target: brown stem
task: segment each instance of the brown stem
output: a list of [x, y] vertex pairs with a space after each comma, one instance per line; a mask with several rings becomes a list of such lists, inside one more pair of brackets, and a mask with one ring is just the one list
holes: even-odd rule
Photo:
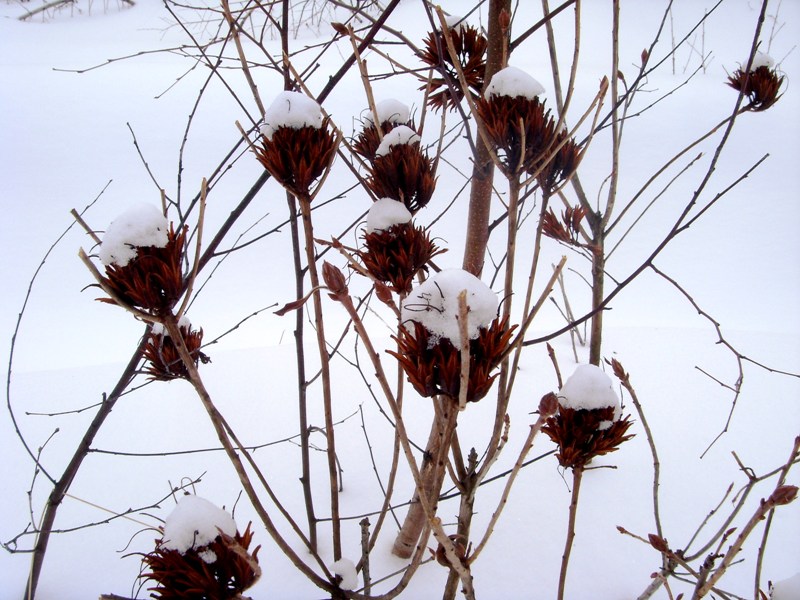
[[314, 320], [319, 353], [322, 385], [325, 427], [330, 488], [331, 516], [332, 527], [334, 560], [339, 560], [341, 556], [341, 542], [339, 504], [339, 490], [338, 471], [336, 461], [335, 441], [332, 408], [330, 369], [329, 358], [325, 336], [318, 271], [316, 265], [310, 200], [303, 198], [298, 198], [300, 205], [305, 237], [306, 256], [311, 285], [313, 290], [312, 297], [314, 312]]
[[[489, 233], [488, 229], [491, 201], [494, 167], [490, 151], [481, 136], [477, 136], [475, 149], [467, 226], [466, 243], [464, 252], [463, 269], [479, 277], [483, 266]], [[499, 17], [502, 10], [510, 11], [510, 0], [490, 0], [488, 20], [488, 41], [484, 88], [488, 85], [493, 75], [502, 68], [502, 61], [506, 44], [506, 34], [500, 26]]]
[[558, 594], [557, 596], [558, 600], [564, 600], [564, 595], [568, 565], [575, 533], [575, 525], [578, 503], [580, 488], [583, 472], [583, 467], [577, 467], [573, 469], [573, 486], [569, 511], [569, 518], [567, 535], [564, 552], [562, 556], [562, 561], [559, 579]]
[[589, 363], [598, 366], [600, 365], [603, 327], [603, 316], [604, 310], [600, 309], [604, 299], [605, 270], [604, 235], [603, 231], [598, 231], [593, 239], [592, 256], [592, 309], [594, 313], [591, 320], [590, 335], [590, 350]]

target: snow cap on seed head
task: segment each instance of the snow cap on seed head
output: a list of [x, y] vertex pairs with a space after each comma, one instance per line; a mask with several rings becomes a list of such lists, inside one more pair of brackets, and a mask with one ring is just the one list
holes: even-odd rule
[[[563, 385], [558, 395], [559, 403], [562, 407], [578, 410], [592, 410], [613, 407], [616, 420], [620, 417], [620, 403], [611, 379], [603, 370], [592, 364], [579, 365]], [[599, 428], [604, 429], [611, 425], [611, 421], [604, 421]]]
[[300, 92], [284, 91], [277, 96], [264, 115], [264, 122], [260, 128], [261, 132], [266, 138], [271, 140], [274, 133], [279, 127], [289, 127], [297, 129], [308, 126], [319, 129], [322, 124], [322, 114], [320, 105], [313, 99]]
[[406, 144], [410, 145], [421, 141], [420, 136], [408, 126], [402, 125], [398, 125], [386, 134], [383, 139], [376, 152], [376, 156], [383, 156], [389, 153], [392, 146]]
[[137, 247], [153, 247], [164, 248], [168, 242], [168, 221], [156, 206], [148, 203], [137, 203], [113, 220], [105, 232], [98, 253], [101, 261], [105, 266], [116, 265], [122, 268], [137, 256]]
[[412, 290], [402, 305], [401, 316], [403, 321], [416, 321], [423, 325], [433, 336], [434, 343], [439, 338], [447, 338], [458, 348], [461, 344], [461, 338], [459, 322], [459, 296], [462, 291], [467, 291], [468, 321], [467, 329], [469, 340], [477, 337], [480, 329], [489, 327], [496, 316], [499, 303], [497, 296], [486, 284], [470, 273], [461, 269], [445, 269], [434, 275]]
[[[396, 99], [385, 99], [376, 104], [377, 117], [380, 124], [387, 122], [394, 124], [404, 124], [408, 122], [410, 118], [410, 110], [407, 105]], [[364, 118], [368, 127], [374, 125], [374, 116], [371, 110], [368, 110]]]
[[485, 99], [489, 100], [494, 96], [522, 97], [531, 100], [545, 92], [544, 86], [526, 72], [516, 67], [509, 66], [495, 73], [485, 91], [484, 94]]
[[183, 554], [190, 549], [196, 549], [209, 544], [222, 533], [232, 537], [237, 533], [236, 523], [229, 513], [219, 508], [208, 500], [195, 495], [184, 495], [166, 519], [163, 530], [163, 548], [175, 550]]
[[390, 198], [383, 198], [373, 203], [368, 213], [367, 220], [367, 232], [370, 233], [387, 230], [394, 225], [409, 223], [412, 218], [412, 214], [401, 201]]

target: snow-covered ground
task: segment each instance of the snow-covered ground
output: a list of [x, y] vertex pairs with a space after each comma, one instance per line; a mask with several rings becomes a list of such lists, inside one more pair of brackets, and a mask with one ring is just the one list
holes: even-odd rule
[[[0, 5], [0, 186], [4, 217], [0, 222], [0, 269], [4, 282], [0, 303], [0, 362], [5, 363], [30, 278], [52, 243], [71, 222], [70, 212], [103, 195], [84, 217], [99, 230], [135, 202], [160, 203], [159, 193], [134, 146], [133, 136], [159, 186], [176, 196], [179, 151], [188, 115], [208, 71], [176, 53], [144, 54], [80, 74], [73, 72], [154, 48], [173, 48], [188, 42], [156, 0], [141, 0], [132, 8], [93, 4], [91, 10], [22, 24], [20, 3]], [[648, 271], [613, 302], [606, 316], [605, 356], [622, 361], [643, 403], [661, 454], [663, 525], [671, 546], [683, 546], [733, 482], [734, 492], [747, 482], [730, 451], [758, 475], [783, 464], [800, 429], [800, 380], [745, 365], [745, 385], [728, 431], [702, 460], [698, 458], [725, 424], [733, 394], [700, 371], [733, 384], [737, 365], [710, 325], [670, 284]], [[768, 159], [670, 247], [655, 263], [688, 290], [700, 306], [722, 324], [726, 339], [749, 358], [780, 370], [800, 372], [800, 193], [799, 101], [791, 83], [800, 66], [794, 44], [800, 37], [800, 3], [783, 1], [771, 52], [787, 75], [786, 94], [770, 111], [742, 116], [704, 197], [723, 190], [767, 152]], [[94, 411], [42, 417], [95, 404], [112, 387], [143, 329], [119, 309], [93, 301], [100, 295], [76, 253], [93, 242], [75, 226], [51, 253], [35, 283], [17, 338], [10, 392], [19, 427], [52, 476], [59, 476]], [[56, 529], [67, 530], [129, 508], [146, 507], [169, 494], [170, 487], [198, 477], [197, 494], [231, 510], [241, 528], [253, 519], [232, 469], [220, 452], [135, 457], [107, 452], [155, 454], [216, 447], [215, 435], [188, 383], [149, 384], [121, 400], [103, 427], [58, 516]], [[274, 443], [254, 453], [292, 511], [302, 515], [298, 446], [286, 439], [297, 432], [291, 317], [277, 317], [269, 309], [206, 350], [214, 361], [201, 371], [220, 409], [247, 444]], [[625, 599], [637, 597], [661, 563], [655, 550], [617, 532], [616, 525], [643, 536], [654, 531], [650, 494], [652, 462], [644, 433], [635, 423], [635, 438], [598, 463], [617, 467], [590, 471], [584, 479], [567, 595], [571, 598]], [[747, 57], [758, 7], [752, 1], [727, 0], [693, 42], [714, 55], [707, 69], [653, 110], [631, 120], [623, 144], [619, 197], [629, 197], [677, 149], [729, 114], [735, 93], [722, 82]], [[551, 455], [523, 470], [495, 534], [474, 570], [478, 598], [554, 598], [566, 527], [569, 483]], [[83, 599], [105, 592], [133, 593], [140, 560], [127, 554], [151, 549], [155, 526], [175, 505], [171, 498], [126, 520], [57, 535], [51, 540], [38, 598]], [[230, 256], [190, 309], [191, 321], [213, 339], [256, 310], [293, 300], [294, 285], [285, 235], [273, 235]], [[377, 464], [387, 466], [392, 433], [351, 365], [334, 360], [338, 449], [343, 471], [343, 515], [359, 515], [376, 507], [380, 491], [367, 456], [361, 408]], [[240, 135], [233, 122], [248, 120], [220, 83], [213, 81], [195, 115], [183, 158], [183, 200], [191, 197]], [[3, 456], [0, 541], [6, 542], [38, 518], [48, 489], [39, 473], [31, 514], [27, 501], [34, 467], [5, 412], [0, 423]], [[622, 278], [652, 250], [697, 184], [714, 146], [704, 145], [705, 155], [648, 214], [609, 260], [609, 273]], [[546, 352], [535, 348], [522, 365], [511, 410], [512, 438], [495, 470], [512, 465], [540, 397], [558, 388]], [[575, 106], [585, 107], [608, 68], [608, 10], [587, 1]], [[255, 598], [309, 599], [323, 596], [292, 567], [262, 530], [255, 528], [264, 578], [250, 593]], [[800, 504], [776, 511], [761, 580], [786, 580], [800, 571]], [[630, 77], [662, 10], [662, 2], [623, 2], [622, 71]], [[246, 155], [225, 178], [209, 200], [207, 231], [213, 231], [262, 171], [257, 161]], [[368, 103], [354, 71], [324, 105], [348, 136]], [[317, 238], [331, 238], [370, 206], [365, 192], [357, 191], [319, 211]], [[493, 407], [485, 400], [469, 407], [458, 422], [462, 447], [485, 447]], [[267, 185], [254, 201], [248, 224], [265, 215], [254, 235], [283, 223], [287, 206], [278, 186]], [[0, 553], [0, 599], [21, 597], [30, 555]], [[687, 48], [647, 84], [653, 100], [677, 85], [700, 63]], [[434, 231], [451, 250], [436, 259], [441, 267], [459, 266], [464, 233], [461, 219], [448, 215]], [[511, 62], [552, 90], [542, 34], [525, 54], [515, 53]], [[723, 588], [752, 598], [753, 542], [723, 581]], [[608, 173], [608, 147], [598, 141], [581, 170], [594, 198]], [[434, 563], [420, 569], [406, 597], [438, 597], [446, 572]], [[424, 443], [432, 410], [407, 387], [411, 434]], [[391, 22], [419, 43], [422, 37], [417, 2], [403, 2]], [[496, 481], [479, 494], [474, 531], [482, 532], [496, 505], [503, 483]], [[376, 83], [377, 99], [396, 97], [420, 110], [422, 94], [390, 79]], [[685, 0], [675, 3], [676, 37], [712, 3]], [[373, 575], [399, 569], [404, 562], [389, 555], [392, 535], [386, 535], [373, 554]], [[456, 170], [442, 164], [435, 201], [447, 202], [463, 182]], [[359, 517], [344, 523], [344, 556], [358, 561]], [[256, 70], [260, 92], [268, 103], [283, 89], [278, 76]], [[325, 57], [309, 85], [320, 90], [340, 57]], [[561, 326], [560, 316], [551, 309], [535, 322], [535, 336]], [[566, 376], [574, 367], [568, 338], [553, 342]], [[735, 524], [741, 527], [771, 486], [757, 487]], [[568, 285], [576, 311], [586, 307], [579, 276], [569, 274]], [[314, 456], [321, 508], [325, 507], [324, 458]], [[571, 54], [570, 16], [558, 22], [563, 34], [562, 58]], [[398, 503], [411, 494], [408, 470], [401, 468]], [[543, 265], [557, 261], [565, 250], [549, 240]], [[347, 320], [337, 305], [326, 303], [333, 329]], [[714, 530], [731, 507], [729, 496], [707, 528]], [[458, 503], [442, 503], [443, 521], [453, 521]], [[227, 74], [244, 99], [250, 100], [244, 79]], [[422, 226], [434, 219], [442, 205], [414, 217]], [[327, 198], [345, 189], [344, 179], [330, 179]], [[389, 331], [374, 317], [375, 335], [387, 345]], [[552, 443], [539, 438], [532, 455], [552, 450]], [[587, 272], [580, 258], [571, 253], [569, 266]], [[314, 32], [302, 30], [297, 45], [311, 41]], [[458, 12], [458, 1], [443, 6]]]

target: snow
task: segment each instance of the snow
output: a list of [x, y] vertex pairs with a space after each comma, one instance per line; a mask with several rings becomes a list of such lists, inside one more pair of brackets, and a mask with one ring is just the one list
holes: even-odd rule
[[775, 583], [774, 583], [771, 596], [771, 600], [800, 600], [800, 572], [789, 578]]
[[445, 22], [448, 28], [455, 28], [459, 30], [468, 27], [468, 23], [466, 22], [464, 17], [460, 15], [445, 15]]
[[[151, 330], [151, 333], [155, 335], [163, 335], [170, 336], [163, 324], [159, 323], [153, 323]], [[178, 327], [184, 329], [191, 329], [191, 321], [186, 315], [182, 315], [178, 321]]]
[[283, 91], [276, 97], [264, 115], [264, 122], [261, 127], [261, 132], [266, 138], [271, 140], [274, 133], [278, 128], [287, 127], [298, 129], [304, 127], [321, 128], [322, 114], [319, 104], [313, 99], [299, 92]]
[[[197, 549], [207, 545], [219, 536], [220, 531], [229, 536], [235, 536], [237, 529], [235, 521], [228, 513], [204, 498], [194, 495], [184, 495], [169, 515], [164, 524], [162, 546], [167, 549], [175, 550], [183, 554], [190, 549]], [[204, 560], [211, 562], [211, 556], [207, 555]]]
[[341, 577], [340, 588], [347, 590], [353, 590], [359, 588], [359, 582], [355, 565], [352, 560], [345, 558], [341, 558], [334, 562], [330, 567], [334, 575], [337, 575]]
[[[379, 123], [390, 123], [403, 124], [408, 122], [410, 117], [410, 110], [408, 106], [402, 102], [396, 99], [386, 99], [376, 103], [376, 112], [378, 117]], [[374, 120], [372, 111], [368, 110], [365, 119], [368, 126], [374, 125]]]
[[477, 337], [481, 328], [487, 328], [495, 318], [499, 303], [497, 296], [488, 286], [475, 276], [461, 269], [445, 269], [427, 279], [425, 282], [414, 288], [403, 303], [401, 314], [402, 321], [414, 320], [420, 323], [435, 336], [430, 340], [434, 344], [438, 338], [447, 338], [457, 347], [461, 346], [461, 335], [459, 325], [459, 302], [458, 298], [462, 291], [467, 291], [468, 322], [467, 331], [470, 340]]
[[545, 93], [544, 86], [526, 72], [518, 68], [512, 66], [508, 66], [495, 74], [492, 78], [484, 93], [484, 97], [488, 100], [495, 96], [523, 97], [529, 100], [533, 100], [537, 96]]
[[152, 204], [138, 203], [127, 210], [112, 221], [102, 238], [102, 242], [99, 249], [99, 258], [104, 265], [126, 266], [136, 256], [138, 247], [165, 247], [168, 241], [168, 223], [161, 211]]
[[389, 153], [392, 146], [398, 145], [419, 143], [420, 139], [419, 135], [406, 125], [399, 125], [386, 134], [378, 147], [376, 151], [376, 156], [383, 156]]
[[763, 66], [769, 69], [773, 69], [775, 64], [775, 60], [768, 54], [760, 51], [757, 51], [753, 57], [753, 61], [751, 66], [751, 70], [754, 71], [759, 68]]
[[583, 364], [578, 366], [562, 387], [558, 395], [560, 405], [577, 410], [592, 410], [610, 407], [619, 408], [619, 399], [613, 388], [613, 383], [610, 377], [600, 368], [591, 364]]
[[367, 219], [367, 232], [371, 233], [388, 229], [394, 225], [411, 222], [412, 215], [402, 202], [389, 198], [382, 198], [373, 203], [368, 212]]

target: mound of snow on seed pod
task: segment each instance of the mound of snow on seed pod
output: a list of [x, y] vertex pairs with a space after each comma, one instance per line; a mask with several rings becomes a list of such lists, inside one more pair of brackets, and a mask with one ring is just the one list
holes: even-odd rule
[[402, 202], [389, 198], [383, 198], [373, 203], [367, 215], [367, 232], [372, 233], [378, 231], [384, 231], [395, 225], [407, 223], [411, 221], [412, 215]]
[[[402, 124], [408, 122], [410, 118], [410, 111], [409, 107], [400, 101], [395, 99], [386, 99], [377, 103], [375, 108], [378, 120], [381, 124], [386, 122], [397, 124]], [[372, 111], [368, 111], [365, 117], [366, 125], [370, 126], [374, 125], [374, 116]]]
[[494, 96], [523, 97], [529, 100], [533, 100], [537, 96], [543, 94], [545, 90], [541, 83], [524, 71], [515, 67], [509, 66], [499, 71], [493, 76], [489, 85], [485, 91], [484, 96], [488, 101]]
[[445, 22], [449, 30], [450, 29], [455, 29], [459, 31], [469, 26], [464, 17], [459, 15], [449, 15], [445, 17]]
[[177, 504], [165, 521], [162, 546], [167, 549], [175, 550], [183, 554], [192, 549], [196, 549], [207, 545], [213, 541], [221, 532], [229, 536], [234, 536], [237, 531], [236, 523], [229, 513], [219, 508], [209, 501], [195, 495], [185, 495]]
[[376, 152], [376, 156], [383, 156], [389, 153], [391, 146], [407, 144], [419, 143], [421, 139], [418, 134], [409, 127], [401, 124], [393, 129], [384, 136]]
[[[151, 330], [152, 335], [160, 335], [164, 336], [169, 337], [169, 333], [166, 329], [163, 324], [159, 323], [153, 323]], [[191, 330], [191, 321], [185, 315], [180, 317], [177, 324], [180, 329]]]
[[403, 321], [417, 321], [433, 334], [431, 343], [435, 343], [440, 338], [448, 338], [456, 347], [460, 346], [461, 338], [459, 323], [459, 295], [465, 290], [468, 310], [467, 334], [470, 339], [477, 338], [480, 328], [487, 328], [495, 318], [499, 302], [497, 296], [488, 286], [475, 276], [461, 269], [446, 269], [429, 278], [425, 282], [413, 289], [402, 305], [401, 316]]
[[[615, 419], [620, 417], [620, 404], [619, 399], [613, 387], [613, 383], [609, 376], [600, 368], [591, 364], [579, 365], [563, 385], [558, 395], [560, 406], [577, 410], [592, 410], [613, 407], [615, 411]], [[600, 424], [600, 429], [606, 429], [611, 425], [611, 421], [605, 421]]]
[[165, 247], [168, 241], [168, 222], [160, 210], [153, 205], [145, 203], [140, 203], [133, 206], [112, 221], [104, 235], [98, 252], [100, 260], [105, 266], [116, 265], [121, 267], [125, 266], [136, 256], [138, 247]]
[[286, 127], [298, 129], [304, 127], [320, 128], [322, 123], [322, 114], [320, 106], [315, 100], [299, 92], [284, 91], [277, 96], [264, 115], [264, 122], [260, 130], [266, 138], [271, 140], [275, 131], [282, 127]]
[[[753, 61], [751, 67], [751, 71], [754, 71], [760, 67], [766, 67], [771, 70], [774, 67], [775, 63], [774, 59], [769, 55], [761, 51], [757, 51], [754, 56]], [[746, 62], [745, 60], [744, 66], [746, 66]]]
[[349, 590], [353, 590], [359, 588], [357, 573], [355, 565], [352, 561], [346, 558], [342, 558], [332, 563], [331, 568], [333, 574], [343, 578], [339, 585], [342, 589]]

